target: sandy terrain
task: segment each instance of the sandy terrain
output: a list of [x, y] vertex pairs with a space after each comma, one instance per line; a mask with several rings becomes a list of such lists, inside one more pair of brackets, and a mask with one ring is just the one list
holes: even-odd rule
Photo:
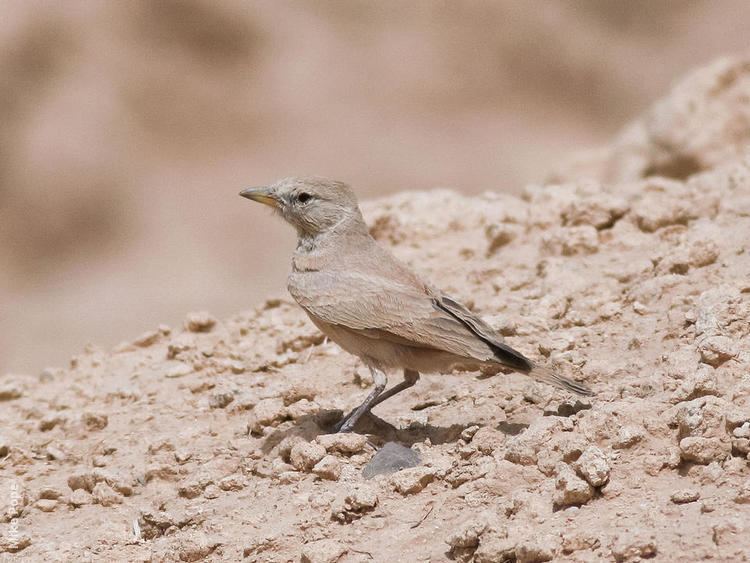
[[[161, 326], [111, 350], [91, 347], [74, 356], [67, 367], [4, 380], [0, 388], [0, 475], [0, 554], [8, 560], [119, 561], [397, 562], [440, 561], [738, 561], [750, 559], [750, 248], [750, 160], [742, 154], [750, 139], [750, 59], [725, 59], [690, 75], [607, 147], [576, 158], [552, 173], [553, 183], [529, 186], [518, 196], [488, 192], [472, 198], [444, 190], [400, 194], [363, 205], [374, 236], [443, 289], [485, 316], [515, 347], [594, 387], [597, 396], [583, 403], [512, 373], [486, 378], [475, 372], [424, 376], [416, 387], [375, 409], [375, 415], [361, 422], [358, 435], [326, 435], [327, 427], [368, 392], [369, 378], [357, 360], [327, 343], [285, 294], [222, 321], [202, 312], [188, 315], [182, 327]], [[361, 472], [379, 447], [390, 440], [411, 447], [422, 456], [419, 466], [366, 480]]]

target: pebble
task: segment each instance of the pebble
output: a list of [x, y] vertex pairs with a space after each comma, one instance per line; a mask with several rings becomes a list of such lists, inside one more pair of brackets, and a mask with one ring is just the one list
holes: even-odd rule
[[348, 551], [346, 546], [335, 540], [329, 539], [323, 539], [308, 543], [303, 547], [301, 555], [301, 563], [337, 563], [344, 554]]
[[341, 463], [334, 455], [326, 455], [313, 467], [312, 472], [316, 475], [324, 479], [336, 481], [341, 477]]
[[611, 547], [612, 554], [616, 562], [634, 561], [653, 557], [658, 553], [655, 538], [642, 530], [638, 530], [633, 532], [620, 534], [615, 539]]
[[592, 499], [594, 490], [590, 484], [577, 476], [571, 467], [564, 463], [559, 463], [557, 467], [556, 492], [553, 503], [555, 507], [560, 508], [570, 506], [576, 506], [584, 504]]
[[327, 434], [321, 435], [316, 438], [316, 442], [325, 448], [328, 453], [334, 452], [349, 455], [355, 454], [363, 451], [367, 443], [367, 437], [361, 434], [349, 433], [337, 433], [335, 434]]
[[70, 494], [68, 503], [75, 508], [86, 505], [92, 504], [92, 497], [90, 493], [81, 488], [75, 490]]
[[210, 408], [218, 409], [227, 407], [234, 399], [234, 394], [230, 392], [218, 392], [213, 394], [209, 397], [208, 402]]
[[706, 465], [714, 461], [720, 461], [728, 456], [731, 452], [731, 444], [722, 442], [715, 439], [702, 437], [689, 436], [682, 439], [679, 444], [681, 459]]
[[671, 501], [676, 504], [685, 504], [697, 501], [700, 497], [700, 491], [693, 489], [685, 489], [674, 492], [670, 497]]
[[296, 469], [302, 471], [311, 471], [316, 464], [321, 461], [326, 454], [325, 448], [319, 444], [308, 442], [301, 442], [294, 445], [291, 450], [289, 458], [292, 466]]
[[399, 471], [391, 476], [390, 481], [391, 486], [398, 492], [404, 495], [416, 494], [422, 490], [435, 479], [435, 469], [427, 467], [414, 467]]
[[187, 315], [184, 325], [187, 330], [194, 333], [208, 332], [216, 325], [217, 321], [214, 317], [207, 312], [202, 311], [200, 312], [194, 312]]
[[83, 414], [82, 420], [87, 430], [92, 431], [96, 431], [103, 430], [108, 424], [108, 416], [104, 414], [87, 412]]
[[592, 445], [586, 448], [576, 462], [576, 467], [578, 471], [589, 484], [594, 487], [600, 487], [604, 485], [608, 482], [610, 474], [610, 468], [606, 455], [597, 447]]
[[377, 506], [379, 499], [375, 488], [369, 485], [359, 484], [351, 487], [345, 494], [334, 501], [331, 512], [332, 518], [341, 522], [350, 522], [359, 518], [367, 512], [371, 511]]

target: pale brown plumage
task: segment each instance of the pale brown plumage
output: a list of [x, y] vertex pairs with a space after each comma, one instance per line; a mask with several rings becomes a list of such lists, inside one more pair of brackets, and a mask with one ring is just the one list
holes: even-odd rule
[[[415, 383], [421, 372], [443, 372], [455, 365], [502, 365], [527, 374], [537, 379], [583, 395], [592, 394], [587, 387], [534, 364], [520, 353], [503, 343], [501, 337], [481, 319], [459, 303], [424, 282], [370, 236], [352, 191], [345, 184], [318, 178], [288, 178], [267, 187], [244, 190], [240, 195], [272, 206], [298, 230], [298, 242], [288, 280], [288, 290], [320, 330], [347, 351], [360, 357], [373, 373], [375, 386], [366, 401], [341, 421], [340, 431], [350, 431], [359, 417], [380, 402]], [[384, 369], [403, 368], [405, 381], [383, 393], [386, 381]]]

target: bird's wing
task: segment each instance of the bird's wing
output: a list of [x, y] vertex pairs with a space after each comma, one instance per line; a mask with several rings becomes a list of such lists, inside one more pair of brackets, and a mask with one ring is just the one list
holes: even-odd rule
[[488, 325], [454, 300], [434, 293], [426, 287], [405, 281], [352, 271], [308, 272], [290, 275], [289, 291], [298, 303], [311, 315], [327, 323], [342, 326], [359, 331], [362, 335], [389, 340], [399, 344], [445, 351], [461, 357], [483, 361], [498, 361], [526, 372], [531, 364], [519, 353], [499, 342], [499, 338]]

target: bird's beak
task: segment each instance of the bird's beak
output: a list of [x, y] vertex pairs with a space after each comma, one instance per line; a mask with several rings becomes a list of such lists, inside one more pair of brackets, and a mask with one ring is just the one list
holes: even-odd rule
[[257, 202], [274, 207], [279, 207], [279, 201], [270, 187], [254, 187], [252, 188], [248, 188], [240, 192], [239, 195]]

